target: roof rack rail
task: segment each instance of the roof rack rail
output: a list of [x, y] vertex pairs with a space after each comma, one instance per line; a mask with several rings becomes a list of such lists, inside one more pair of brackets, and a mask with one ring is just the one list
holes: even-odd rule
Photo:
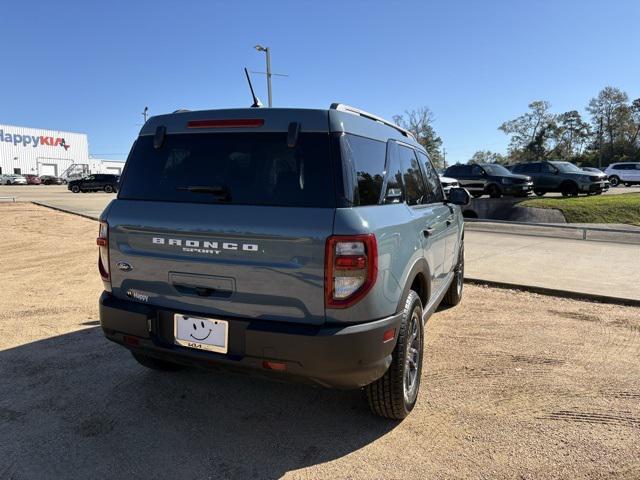
[[407, 137], [411, 137], [412, 139], [416, 140], [415, 136], [409, 131], [401, 127], [394, 123], [383, 118], [363, 110], [345, 104], [339, 103], [334, 103], [330, 105], [330, 109], [350, 113], [381, 123], [397, 130]]

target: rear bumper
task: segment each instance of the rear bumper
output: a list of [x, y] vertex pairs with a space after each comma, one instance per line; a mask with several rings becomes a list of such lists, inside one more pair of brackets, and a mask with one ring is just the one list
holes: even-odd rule
[[[227, 355], [190, 349], [174, 344], [173, 329], [173, 313], [198, 314], [194, 312], [176, 312], [164, 310], [131, 301], [118, 299], [105, 291], [100, 298], [100, 323], [107, 338], [128, 348], [153, 357], [190, 365], [207, 366], [224, 365], [256, 370], [269, 374], [295, 377], [329, 387], [346, 389], [362, 387], [380, 378], [389, 367], [402, 314], [370, 322], [347, 326], [335, 325], [321, 327], [287, 323], [219, 317], [229, 322], [229, 350]], [[278, 373], [263, 369], [264, 360], [286, 363], [286, 372]], [[383, 332], [395, 328], [396, 335], [393, 340], [383, 343]]]

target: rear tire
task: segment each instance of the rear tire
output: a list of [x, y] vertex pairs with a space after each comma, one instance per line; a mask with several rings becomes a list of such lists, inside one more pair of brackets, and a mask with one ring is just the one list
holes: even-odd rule
[[184, 369], [185, 367], [181, 365], [171, 362], [155, 358], [139, 353], [135, 352], [131, 352], [132, 355], [137, 362], [141, 365], [145, 367], [153, 370], [162, 371], [176, 371]]
[[544, 196], [546, 192], [540, 190], [536, 190], [535, 192], [534, 190], [535, 195], [539, 197], [540, 197]]
[[463, 240], [460, 247], [458, 261], [454, 269], [454, 277], [443, 299], [444, 304], [451, 307], [458, 305], [462, 299], [463, 294], [464, 276], [464, 240]]
[[106, 185], [104, 188], [104, 192], [108, 193], [112, 193], [114, 190], [112, 186], [110, 185]]
[[405, 304], [401, 323], [398, 334], [396, 346], [392, 353], [392, 361], [390, 367], [381, 378], [365, 387], [369, 405], [372, 412], [379, 416], [397, 420], [405, 418], [415, 406], [418, 396], [421, 377], [423, 352], [423, 337], [422, 306], [420, 298], [416, 292], [410, 291]]

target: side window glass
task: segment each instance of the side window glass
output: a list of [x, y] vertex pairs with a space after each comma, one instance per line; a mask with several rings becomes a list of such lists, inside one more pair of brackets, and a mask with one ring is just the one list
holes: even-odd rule
[[438, 174], [427, 155], [422, 152], [418, 152], [419, 159], [424, 168], [426, 184], [427, 184], [427, 199], [424, 203], [433, 203], [444, 202], [444, 195]]
[[398, 146], [393, 142], [389, 142], [387, 148], [387, 170], [386, 174], [387, 178], [384, 201], [385, 204], [400, 203], [404, 201], [404, 189], [402, 171], [398, 154]]
[[402, 171], [403, 181], [405, 188], [406, 201], [408, 205], [415, 205], [427, 202], [426, 195], [426, 191], [420, 167], [413, 149], [403, 146], [398, 147]]
[[480, 167], [478, 165], [474, 165], [471, 170], [471, 175], [476, 176], [481, 176], [484, 172], [484, 170]]
[[354, 206], [376, 205], [380, 197], [384, 175], [386, 143], [349, 134], [345, 134], [340, 137], [341, 158], [346, 171], [345, 177], [351, 177], [355, 174], [355, 180], [344, 182], [353, 193], [352, 202]]

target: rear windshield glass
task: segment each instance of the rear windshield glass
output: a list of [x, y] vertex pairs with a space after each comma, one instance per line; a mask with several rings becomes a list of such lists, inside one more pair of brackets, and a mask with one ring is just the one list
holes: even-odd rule
[[330, 207], [336, 205], [330, 166], [330, 143], [328, 134], [316, 133], [300, 133], [295, 148], [287, 147], [287, 133], [252, 133], [218, 133], [174, 134], [166, 136], [161, 148], [153, 149], [153, 136], [143, 136], [138, 139], [127, 162], [126, 172], [121, 182], [119, 198], [130, 200], [146, 200], [176, 202], [315, 207]]

